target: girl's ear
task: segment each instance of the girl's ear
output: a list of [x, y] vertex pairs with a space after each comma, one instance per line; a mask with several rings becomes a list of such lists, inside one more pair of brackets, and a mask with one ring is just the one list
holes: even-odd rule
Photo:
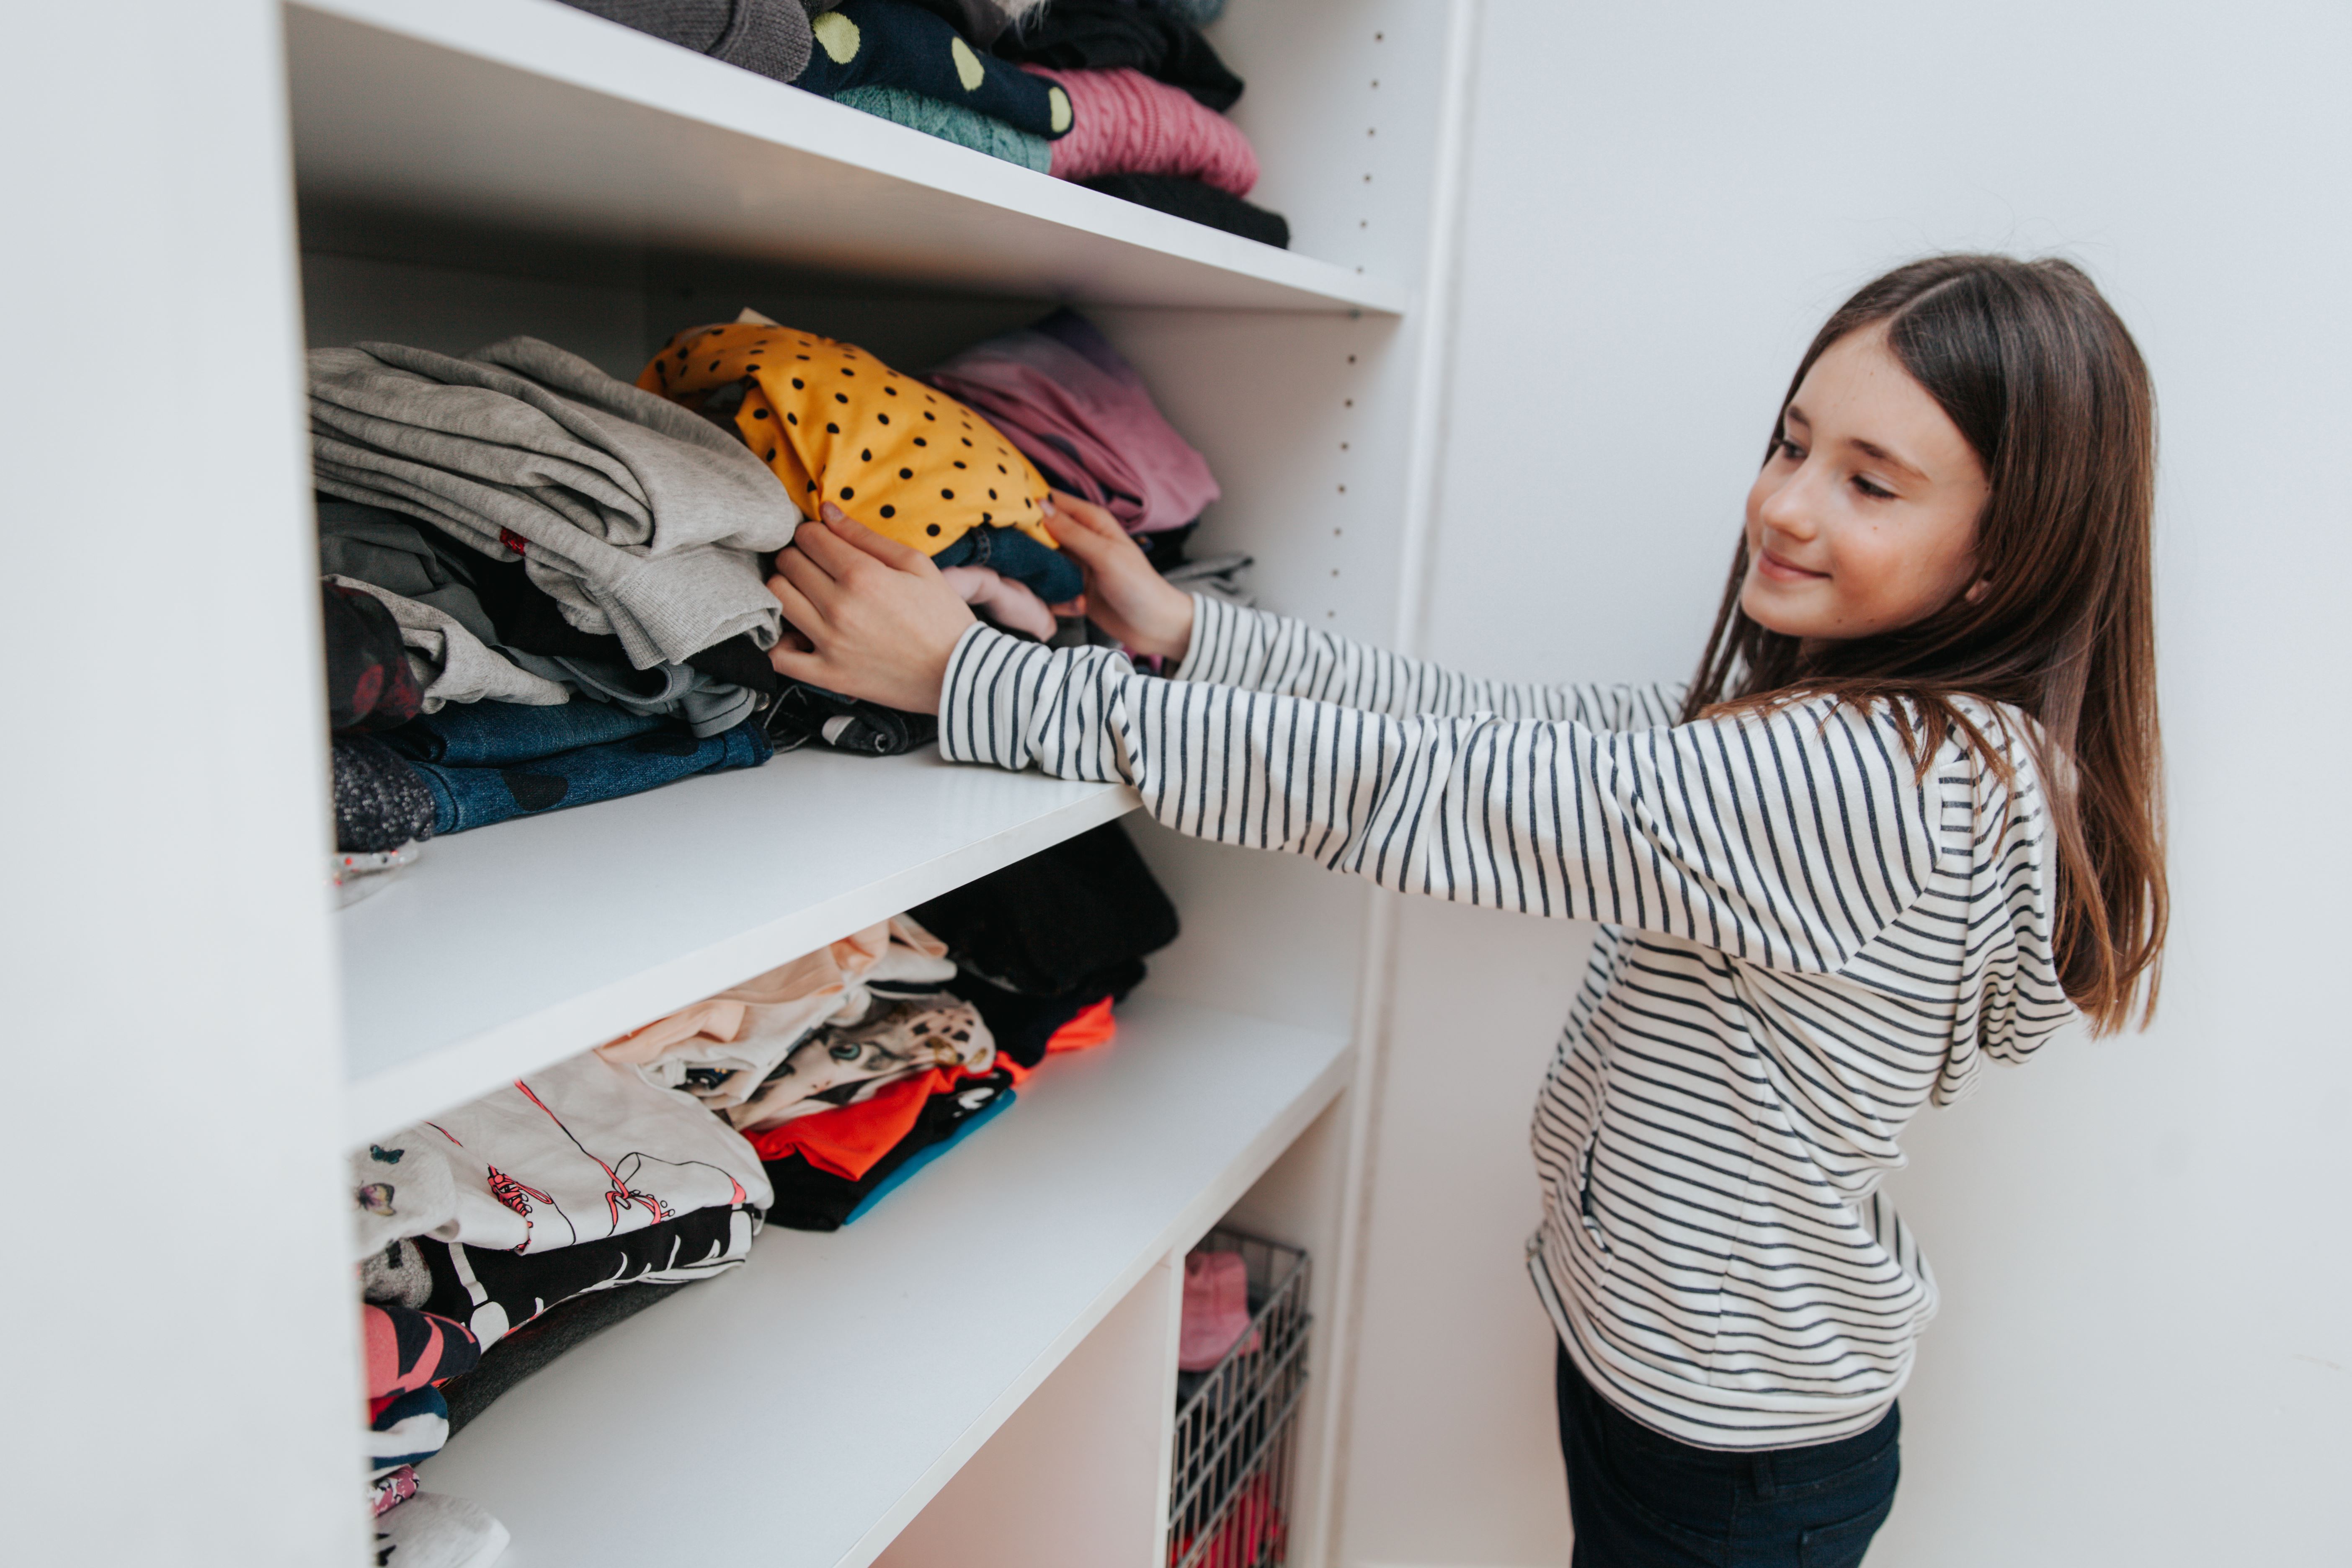
[[1964, 594], [1964, 602], [1972, 605], [1979, 602], [1990, 592], [1991, 584], [1989, 575], [1979, 578]]

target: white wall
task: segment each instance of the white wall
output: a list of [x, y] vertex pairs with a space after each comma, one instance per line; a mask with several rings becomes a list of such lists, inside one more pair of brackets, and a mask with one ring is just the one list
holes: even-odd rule
[[[2067, 253], [2091, 268], [2132, 326], [2154, 368], [2164, 420], [2158, 566], [2177, 911], [2162, 1020], [2151, 1034], [2096, 1045], [2069, 1037], [1960, 1110], [1922, 1115], [1896, 1191], [1936, 1264], [1947, 1300], [1906, 1400], [1906, 1479], [1873, 1566], [2346, 1563], [2352, 1551], [2337, 1504], [2352, 1459], [2351, 1050], [2327, 993], [2342, 963], [2347, 843], [2326, 809], [2352, 767], [2331, 669], [2352, 545], [2352, 495], [2336, 470], [2352, 422], [2352, 295], [2345, 282], [2352, 16], [2339, 5], [2029, 5], [1650, 7], [1486, 0], [1452, 430], [1426, 651], [1465, 668], [1569, 678], [1682, 678], [1694, 661], [1778, 395], [1809, 332], [1850, 288], [1895, 260], [1949, 247]], [[1405, 931], [1373, 1229], [1346, 1543], [1350, 1563], [1556, 1563], [1566, 1556], [1544, 1338], [1515, 1247], [1534, 1205], [1523, 1132], [1529, 1095], [1582, 946], [1578, 931], [1450, 910], [1414, 910]]]
[[[16, 1351], [0, 1445], [0, 1556], [12, 1563], [307, 1568], [360, 1561], [357, 1342], [340, 1136], [341, 1075], [325, 903], [330, 837], [314, 555], [310, 541], [274, 3], [132, 0], [94, 33], [79, 8], [10, 6], [0, 18], [1, 296], [11, 301], [0, 424], [8, 570], [0, 582], [0, 664], [17, 675], [0, 701], [0, 973], [1, 1147], [20, 1184], [0, 1333]], [[93, 46], [107, 57], [101, 93], [89, 77]]]

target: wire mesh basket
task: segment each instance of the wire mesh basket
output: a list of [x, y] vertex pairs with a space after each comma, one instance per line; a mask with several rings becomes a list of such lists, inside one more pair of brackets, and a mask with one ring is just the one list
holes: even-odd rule
[[1304, 1251], [1223, 1227], [1211, 1232], [1194, 1252], [1241, 1254], [1248, 1283], [1250, 1328], [1212, 1369], [1180, 1373], [1172, 1465], [1168, 1560], [1171, 1568], [1276, 1568], [1286, 1561], [1297, 1415], [1307, 1371], [1309, 1259]]

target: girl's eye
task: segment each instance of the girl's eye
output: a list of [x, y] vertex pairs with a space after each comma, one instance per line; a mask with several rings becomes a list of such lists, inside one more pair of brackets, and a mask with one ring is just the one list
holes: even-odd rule
[[1804, 457], [1804, 451], [1792, 440], [1783, 436], [1777, 443], [1777, 455], [1789, 460], [1801, 462]]
[[1881, 487], [1865, 477], [1856, 476], [1853, 481], [1857, 489], [1865, 495], [1876, 499], [1895, 499], [1895, 492]]

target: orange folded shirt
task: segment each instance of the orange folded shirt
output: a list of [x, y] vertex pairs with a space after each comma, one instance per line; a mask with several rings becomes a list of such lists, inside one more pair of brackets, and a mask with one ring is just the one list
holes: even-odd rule
[[[745, 1134], [761, 1161], [782, 1160], [797, 1152], [814, 1167], [854, 1181], [862, 1179], [880, 1159], [912, 1131], [928, 1099], [986, 1073], [934, 1068], [883, 1087], [865, 1100], [803, 1116], [766, 1130]], [[1048, 1039], [1048, 1053], [1088, 1049], [1112, 1041], [1116, 1028], [1111, 999], [1107, 996], [1071, 1018]], [[989, 1070], [1008, 1070], [1016, 1086], [1034, 1071], [1000, 1056]]]
[[954, 398], [899, 374], [852, 345], [764, 321], [740, 321], [680, 332], [640, 374], [637, 385], [698, 409], [714, 389], [748, 382], [732, 421], [748, 446], [775, 472], [805, 516], [814, 518], [826, 500], [864, 526], [933, 556], [976, 527], [1013, 526], [1050, 548], [1058, 548], [1040, 521], [1047, 483], [1025, 457], [979, 414]]

